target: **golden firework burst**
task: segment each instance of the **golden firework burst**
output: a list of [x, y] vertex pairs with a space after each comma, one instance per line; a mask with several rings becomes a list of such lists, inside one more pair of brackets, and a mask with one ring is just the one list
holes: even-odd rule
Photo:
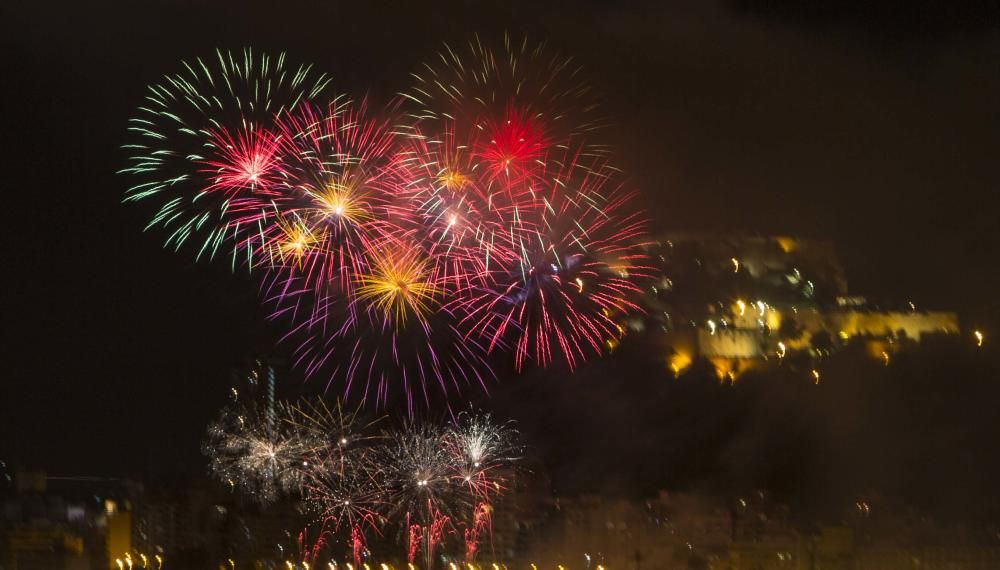
[[435, 297], [439, 290], [429, 277], [428, 259], [418, 251], [404, 246], [384, 249], [374, 256], [371, 273], [360, 276], [358, 292], [359, 298], [366, 300], [374, 307], [383, 312], [386, 318], [394, 318], [396, 325], [403, 325], [410, 313], [422, 319], [430, 311]]
[[468, 178], [460, 172], [450, 168], [445, 168], [438, 177], [438, 182], [448, 189], [454, 191], [462, 190], [468, 181]]
[[280, 239], [272, 250], [272, 263], [277, 258], [282, 264], [286, 264], [290, 260], [300, 266], [306, 254], [320, 241], [320, 237], [300, 220], [290, 221], [279, 219], [277, 224], [281, 227], [282, 235]]
[[338, 181], [331, 181], [319, 190], [309, 188], [305, 189], [315, 202], [319, 210], [336, 219], [357, 223], [370, 217], [370, 213], [367, 211], [359, 184], [346, 175]]

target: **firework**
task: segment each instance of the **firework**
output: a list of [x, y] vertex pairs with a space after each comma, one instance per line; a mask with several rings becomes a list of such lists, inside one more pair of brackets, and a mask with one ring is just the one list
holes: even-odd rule
[[410, 415], [440, 398], [450, 398], [471, 384], [485, 387], [494, 376], [486, 356], [511, 349], [518, 371], [530, 363], [545, 367], [559, 360], [572, 368], [618, 342], [624, 319], [639, 309], [632, 299], [646, 270], [637, 251], [645, 235], [644, 221], [629, 208], [630, 193], [622, 189], [606, 149], [590, 136], [602, 126], [595, 98], [576, 63], [535, 44], [507, 37], [496, 47], [475, 37], [466, 46], [445, 47], [413, 76], [413, 84], [396, 104], [380, 109], [329, 93], [327, 77], [263, 54], [216, 52], [216, 57], [183, 64], [183, 70], [156, 83], [130, 125], [129, 166], [123, 171], [139, 179], [126, 193], [126, 201], [153, 201], [159, 206], [150, 225], [165, 227], [172, 248], [196, 239], [199, 258], [231, 249], [231, 265], [243, 264], [261, 278], [260, 294], [275, 320], [285, 324], [297, 367], [342, 389], [343, 398], [384, 408], [403, 400]]
[[[304, 368], [307, 375], [327, 375], [330, 383], [341, 382], [345, 400], [355, 400], [365, 404], [372, 397], [377, 407], [402, 402], [412, 416], [417, 406], [430, 406], [433, 395], [448, 396], [459, 392], [469, 384], [484, 385], [495, 376], [485, 359], [485, 350], [477, 340], [466, 339], [456, 327], [450, 314], [440, 309], [450, 289], [436, 276], [426, 251], [416, 245], [393, 241], [372, 250], [369, 254], [371, 270], [357, 276], [356, 297], [351, 303], [329, 304], [327, 319], [301, 322], [288, 335], [301, 338], [296, 350], [296, 363]], [[340, 324], [332, 327], [325, 325], [331, 320]]]
[[402, 330], [394, 329], [372, 316], [372, 324], [355, 329], [350, 336], [331, 336], [320, 330], [302, 330], [307, 336], [296, 348], [296, 362], [308, 374], [327, 377], [327, 388], [336, 382], [341, 385], [344, 399], [379, 407], [404, 406], [411, 417], [419, 407], [430, 407], [433, 399], [457, 394], [470, 385], [485, 387], [495, 376], [486, 358], [486, 351], [478, 340], [465, 338], [452, 322], [449, 315], [439, 312], [425, 319], [426, 327], [408, 325]]
[[430, 518], [430, 522], [425, 528], [424, 534], [425, 534], [424, 546], [425, 550], [425, 567], [432, 570], [434, 566], [434, 556], [436, 551], [444, 542], [445, 534], [448, 530], [451, 523], [451, 518], [442, 514], [440, 510], [433, 506], [429, 499], [427, 508]]
[[324, 331], [324, 336], [339, 336], [358, 324], [354, 305], [358, 276], [373, 272], [369, 251], [401, 234], [408, 218], [407, 212], [394, 203], [405, 178], [400, 171], [388, 122], [370, 118], [365, 102], [357, 105], [338, 100], [323, 112], [308, 104], [279, 120], [289, 176], [283, 189], [283, 200], [271, 215], [272, 221], [245, 247], [255, 250], [269, 272], [263, 281], [262, 296], [273, 308], [273, 316], [290, 319], [292, 326]]
[[403, 429], [390, 434], [390, 443], [383, 463], [386, 467], [386, 478], [393, 508], [399, 513], [408, 513], [414, 522], [426, 528], [437, 518], [435, 512], [442, 512], [445, 516], [462, 511], [467, 499], [461, 486], [454, 481], [454, 457], [449, 452], [446, 440], [447, 432], [438, 426], [431, 424], [419, 424], [410, 422]]
[[480, 538], [484, 531], [490, 533], [492, 525], [492, 510], [489, 504], [483, 503], [479, 503], [476, 507], [473, 513], [472, 519], [465, 527], [463, 534], [465, 545], [465, 557], [466, 563], [470, 563], [475, 560], [480, 544]]
[[495, 263], [510, 263], [516, 256], [505, 237], [510, 222], [519, 218], [519, 209], [530, 203], [530, 186], [505, 184], [484, 179], [483, 170], [472, 149], [456, 139], [453, 132], [447, 131], [438, 138], [420, 137], [407, 141], [404, 154], [410, 180], [403, 193], [413, 206], [412, 210], [426, 237], [427, 250], [433, 259], [435, 274], [450, 287], [461, 288], [485, 278]]
[[425, 133], [439, 133], [451, 128], [464, 137], [479, 140], [478, 152], [490, 166], [492, 175], [528, 169], [552, 141], [578, 137], [600, 128], [603, 124], [594, 92], [583, 79], [581, 68], [570, 59], [550, 52], [544, 44], [532, 44], [525, 38], [518, 40], [505, 35], [501, 46], [485, 42], [476, 35], [467, 45], [454, 47], [445, 44], [436, 57], [426, 63], [413, 75], [413, 86], [403, 94], [410, 104], [410, 126], [418, 126]]
[[364, 535], [358, 527], [352, 527], [350, 538], [348, 542], [351, 550], [355, 568], [361, 568], [362, 556], [365, 550], [365, 546]]
[[401, 388], [410, 410], [421, 400], [430, 405], [429, 387], [435, 385], [444, 393], [453, 392], [468, 383], [484, 384], [490, 373], [478, 343], [467, 342], [439, 310], [445, 290], [438, 257], [417, 232], [408, 194], [401, 186], [411, 178], [406, 158], [395, 152], [388, 123], [367, 120], [364, 104], [354, 111], [345, 103], [322, 115], [308, 105], [281, 121], [292, 184], [287, 193], [296, 197], [283, 203], [281, 216], [295, 219], [262, 240], [270, 244], [272, 267], [264, 288], [265, 299], [274, 305], [273, 317], [291, 323], [288, 338], [299, 339], [295, 358], [309, 376], [328, 375], [329, 382], [342, 381], [345, 398], [361, 393], [360, 402], [372, 395], [381, 406], [387, 403], [392, 392]]
[[298, 437], [307, 442], [322, 442], [319, 446], [309, 449], [301, 467], [302, 493], [306, 503], [334, 533], [341, 528], [378, 527], [383, 521], [385, 495], [380, 468], [377, 463], [377, 449], [382, 439], [373, 433], [372, 428], [376, 422], [362, 424], [354, 422], [358, 414], [344, 412], [340, 404], [331, 409], [321, 398], [283, 407], [283, 420]]
[[514, 351], [516, 368], [521, 369], [528, 360], [545, 367], [558, 357], [572, 369], [591, 355], [599, 354], [609, 345], [614, 345], [623, 332], [618, 320], [642, 310], [630, 299], [640, 290], [637, 281], [648, 273], [638, 246], [645, 240], [645, 220], [628, 207], [631, 195], [616, 182], [616, 172], [599, 161], [583, 161], [579, 152], [567, 148], [547, 157], [544, 181], [533, 187], [534, 202], [523, 209], [507, 236], [511, 249], [519, 253], [513, 262], [490, 271], [490, 282], [466, 291], [446, 307], [461, 315], [460, 325], [468, 336], [481, 338], [491, 351], [508, 341]]
[[[389, 120], [373, 117], [364, 101], [358, 104], [338, 98], [323, 109], [307, 103], [278, 119], [287, 174], [278, 211], [286, 219], [293, 218], [316, 237], [309, 247], [312, 263], [295, 274], [305, 280], [305, 288], [319, 295], [350, 295], [354, 274], [365, 269], [364, 252], [367, 248], [399, 233], [408, 213], [393, 202], [405, 180], [398, 162]], [[259, 246], [271, 266], [285, 267], [282, 251], [289, 240], [281, 233], [264, 228]]]
[[259, 231], [264, 224], [258, 214], [272, 202], [275, 185], [284, 177], [277, 132], [272, 130], [273, 120], [308, 100], [324, 97], [330, 80], [325, 75], [313, 73], [310, 66], [289, 64], [283, 53], [275, 57], [246, 50], [241, 53], [217, 51], [214, 58], [182, 62], [183, 71], [165, 77], [149, 87], [145, 102], [128, 124], [134, 141], [124, 146], [129, 154], [129, 165], [122, 171], [138, 178], [126, 192], [125, 201], [154, 201], [158, 207], [149, 226], [162, 226], [169, 232], [166, 245], [178, 248], [197, 235], [200, 240], [197, 255], [214, 256], [225, 242], [231, 244], [234, 264], [244, 235]]
[[332, 407], [322, 398], [304, 399], [294, 403], [284, 403], [279, 406], [279, 417], [289, 430], [303, 438], [315, 442], [323, 442], [319, 449], [336, 449], [345, 459], [351, 452], [361, 452], [380, 438], [373, 434], [373, 428], [380, 420], [364, 422], [360, 421], [358, 411], [345, 411], [339, 401]]
[[323, 446], [323, 442], [296, 432], [279, 423], [274, 422], [271, 415], [257, 410], [234, 406], [223, 409], [218, 419], [209, 426], [206, 440], [201, 448], [208, 457], [211, 471], [215, 477], [263, 504], [271, 503], [284, 493], [293, 492], [301, 486], [303, 469], [308, 467], [307, 458]]
[[381, 315], [381, 322], [393, 324], [398, 327], [405, 325], [408, 314], [420, 321], [422, 326], [426, 329], [426, 315], [430, 313], [441, 290], [435, 284], [429, 270], [429, 258], [424, 256], [418, 249], [403, 246], [395, 248], [384, 248], [374, 253], [371, 273], [359, 275], [358, 299]]
[[467, 560], [474, 560], [484, 533], [490, 533], [494, 501], [506, 491], [517, 460], [517, 435], [511, 423], [495, 423], [489, 414], [461, 413], [448, 425], [408, 422], [400, 428], [375, 432], [376, 422], [359, 421], [357, 412], [346, 412], [339, 403], [332, 406], [320, 399], [270, 403], [267, 398], [262, 406], [250, 408], [227, 407], [211, 425], [204, 449], [209, 456], [214, 474], [234, 489], [266, 505], [283, 495], [297, 495], [316, 517], [312, 526], [298, 535], [302, 558], [314, 561], [335, 537], [344, 537], [357, 566], [366, 545], [366, 534], [382, 535], [386, 529], [397, 528], [411, 563], [422, 553], [425, 568], [432, 568], [435, 555], [450, 535], [462, 538]]
[[511, 423], [498, 424], [493, 421], [490, 414], [463, 412], [448, 426], [445, 441], [446, 446], [452, 459], [450, 464], [454, 470], [452, 478], [464, 486], [475, 499], [481, 501], [488, 501], [491, 496], [499, 494], [504, 488], [504, 477], [511, 474], [505, 472], [518, 460], [517, 433]]

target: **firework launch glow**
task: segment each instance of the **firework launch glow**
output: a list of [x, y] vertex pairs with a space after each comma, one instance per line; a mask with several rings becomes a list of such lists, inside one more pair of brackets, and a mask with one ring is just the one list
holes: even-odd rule
[[490, 363], [509, 353], [516, 370], [560, 364], [571, 369], [617, 345], [627, 318], [641, 311], [632, 300], [647, 272], [641, 252], [647, 225], [600, 135], [603, 124], [596, 97], [576, 63], [525, 40], [506, 39], [496, 46], [475, 37], [464, 46], [444, 48], [414, 71], [410, 86], [385, 107], [333, 93], [330, 78], [305, 65], [291, 65], [285, 56], [217, 51], [214, 57], [182, 63], [180, 71], [154, 84], [130, 124], [129, 165], [122, 171], [134, 180], [124, 200], [154, 205], [150, 226], [165, 229], [168, 248], [193, 247], [196, 258], [227, 258], [232, 267], [259, 276], [261, 297], [276, 322], [285, 325], [298, 367], [357, 402], [382, 407], [402, 401], [411, 415], [472, 386], [486, 387], [495, 378]]

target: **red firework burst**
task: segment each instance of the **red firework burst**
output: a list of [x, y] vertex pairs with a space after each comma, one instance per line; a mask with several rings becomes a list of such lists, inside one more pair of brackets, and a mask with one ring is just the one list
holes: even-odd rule
[[276, 186], [284, 181], [285, 173], [282, 167], [281, 154], [281, 136], [259, 126], [251, 126], [237, 130], [235, 134], [224, 129], [213, 130], [210, 134], [209, 143], [213, 150], [213, 155], [203, 162], [204, 166], [200, 172], [206, 177], [210, 184], [205, 188], [205, 192], [220, 191], [229, 195], [243, 191], [248, 191], [258, 194], [277, 196], [281, 194], [275, 190]]
[[509, 105], [505, 112], [498, 116], [487, 116], [477, 125], [482, 134], [477, 140], [475, 146], [475, 155], [483, 164], [484, 178], [489, 182], [502, 178], [506, 184], [506, 189], [518, 188], [520, 182], [526, 179], [534, 181], [545, 170], [541, 160], [547, 151], [549, 144], [539, 121], [532, 119], [526, 110], [521, 110]]

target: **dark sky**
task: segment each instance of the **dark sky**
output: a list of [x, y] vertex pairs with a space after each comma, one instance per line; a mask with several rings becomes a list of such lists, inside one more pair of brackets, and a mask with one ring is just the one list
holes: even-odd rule
[[442, 41], [461, 42], [474, 32], [495, 34], [505, 29], [547, 42], [585, 64], [592, 81], [604, 94], [619, 158], [661, 228], [796, 234], [837, 241], [855, 293], [960, 310], [968, 323], [1000, 323], [996, 181], [1000, 143], [1000, 14], [991, 2], [826, 2], [822, 10], [802, 10], [797, 2], [511, 2], [151, 2], [7, 2], [0, 10], [3, 123], [0, 139], [5, 218], [2, 366], [0, 377], [0, 458], [12, 457], [62, 473], [136, 473], [188, 467], [207, 418], [222, 400], [231, 368], [274, 342], [249, 280], [161, 249], [162, 235], [141, 233], [147, 211], [119, 204], [127, 182], [113, 172], [124, 165], [125, 124], [150, 80], [177, 69], [178, 61], [222, 47], [288, 51], [296, 61], [312, 61], [332, 74], [339, 89], [386, 98], [406, 85], [407, 74]]

